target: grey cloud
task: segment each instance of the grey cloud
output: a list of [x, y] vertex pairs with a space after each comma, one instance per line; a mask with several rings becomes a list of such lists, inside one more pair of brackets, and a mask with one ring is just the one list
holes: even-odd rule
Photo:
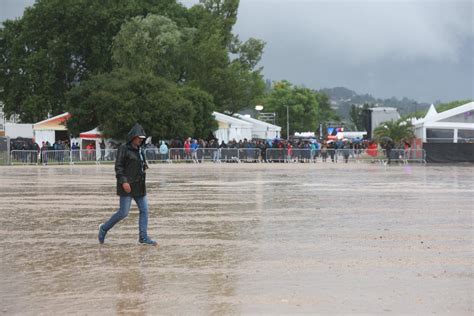
[[342, 85], [362, 93], [371, 93], [379, 97], [406, 96], [430, 102], [439, 99], [445, 101], [462, 98], [473, 98], [473, 43], [474, 38], [473, 23], [473, 5], [471, 1], [329, 1], [241, 0], [238, 22], [234, 30], [243, 38], [254, 37], [263, 39], [268, 43], [262, 61], [265, 75], [275, 80], [285, 79], [314, 88], [330, 87]]

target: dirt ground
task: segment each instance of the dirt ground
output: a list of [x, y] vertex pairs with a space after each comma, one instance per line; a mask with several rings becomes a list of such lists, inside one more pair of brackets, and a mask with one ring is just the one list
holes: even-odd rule
[[385, 166], [373, 164], [208, 164], [194, 165], [152, 165], [148, 173], [149, 235], [159, 241], [160, 247], [138, 246], [138, 211], [134, 203], [129, 217], [109, 231], [105, 245], [98, 245], [97, 226], [108, 219], [118, 206], [113, 166], [0, 167], [0, 314], [58, 314], [181, 314], [204, 315], [273, 314], [441, 314], [472, 315], [474, 311], [474, 255], [473, 250], [474, 166]]

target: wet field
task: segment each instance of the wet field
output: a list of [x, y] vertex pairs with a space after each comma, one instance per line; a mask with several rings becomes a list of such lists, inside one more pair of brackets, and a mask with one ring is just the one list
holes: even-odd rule
[[0, 314], [58, 314], [186, 314], [193, 315], [290, 314], [472, 314], [474, 293], [473, 248], [474, 166], [386, 166], [367, 164], [213, 164], [199, 165], [152, 165], [148, 173], [149, 235], [159, 241], [160, 247], [138, 246], [138, 211], [134, 203], [129, 217], [109, 231], [104, 246], [97, 242], [97, 226], [112, 215], [118, 204], [113, 166], [0, 167]]

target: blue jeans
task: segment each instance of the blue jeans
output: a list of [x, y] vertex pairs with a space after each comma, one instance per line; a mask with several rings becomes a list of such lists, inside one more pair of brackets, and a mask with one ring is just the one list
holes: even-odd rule
[[107, 222], [103, 224], [102, 229], [108, 231], [116, 224], [120, 221], [128, 216], [129, 212], [131, 206], [132, 198], [134, 199], [139, 209], [139, 235], [140, 239], [147, 239], [148, 214], [148, 208], [147, 195], [140, 197], [120, 196], [120, 207], [117, 211]]

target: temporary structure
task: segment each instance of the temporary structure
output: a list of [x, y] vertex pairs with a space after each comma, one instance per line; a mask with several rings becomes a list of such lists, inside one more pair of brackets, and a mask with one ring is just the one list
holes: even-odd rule
[[373, 133], [375, 129], [376, 128], [382, 123], [389, 121], [395, 121], [401, 118], [396, 108], [388, 107], [376, 107], [374, 108], [370, 108], [371, 114], [371, 124], [370, 137], [373, 137]]
[[451, 143], [470, 142], [474, 141], [474, 102], [471, 102], [440, 113], [438, 114], [433, 104], [424, 118], [420, 119], [412, 119], [412, 123], [415, 128], [415, 132], [417, 139], [421, 139], [422, 143]]
[[417, 148], [423, 147], [426, 153], [426, 161], [431, 162], [474, 162], [474, 102], [470, 102], [438, 114], [433, 104], [424, 118], [420, 119], [411, 119], [415, 129], [416, 143]]
[[68, 132], [66, 125], [67, 120], [71, 117], [70, 113], [66, 112], [66, 113], [61, 114], [39, 122], [33, 125], [33, 129], [34, 137], [36, 143], [41, 146], [42, 142], [48, 142], [52, 144], [57, 140], [65, 140], [69, 139]]
[[213, 112], [214, 117], [218, 123], [219, 127], [213, 134], [217, 138], [219, 142], [223, 141], [226, 143], [234, 139], [237, 141], [245, 139], [250, 140], [252, 139], [252, 124], [237, 118], [217, 112]]
[[[102, 134], [97, 127], [89, 131], [84, 132], [79, 135], [81, 142], [81, 150], [82, 148], [81, 154], [86, 154], [87, 157], [96, 157], [96, 160], [99, 160], [103, 155], [102, 156], [100, 145], [102, 141], [105, 141]], [[91, 152], [92, 148], [86, 148], [91, 145], [92, 144], [95, 149], [95, 155], [91, 155], [90, 150]]]
[[80, 137], [81, 139], [90, 140], [95, 140], [99, 139], [99, 141], [102, 137], [102, 134], [98, 129], [97, 127], [87, 132], [80, 133]]
[[271, 139], [280, 138], [281, 131], [281, 127], [244, 115], [238, 114], [234, 114], [235, 117], [248, 123], [252, 124], [252, 139], [256, 138], [259, 139], [266, 139], [264, 140]]

